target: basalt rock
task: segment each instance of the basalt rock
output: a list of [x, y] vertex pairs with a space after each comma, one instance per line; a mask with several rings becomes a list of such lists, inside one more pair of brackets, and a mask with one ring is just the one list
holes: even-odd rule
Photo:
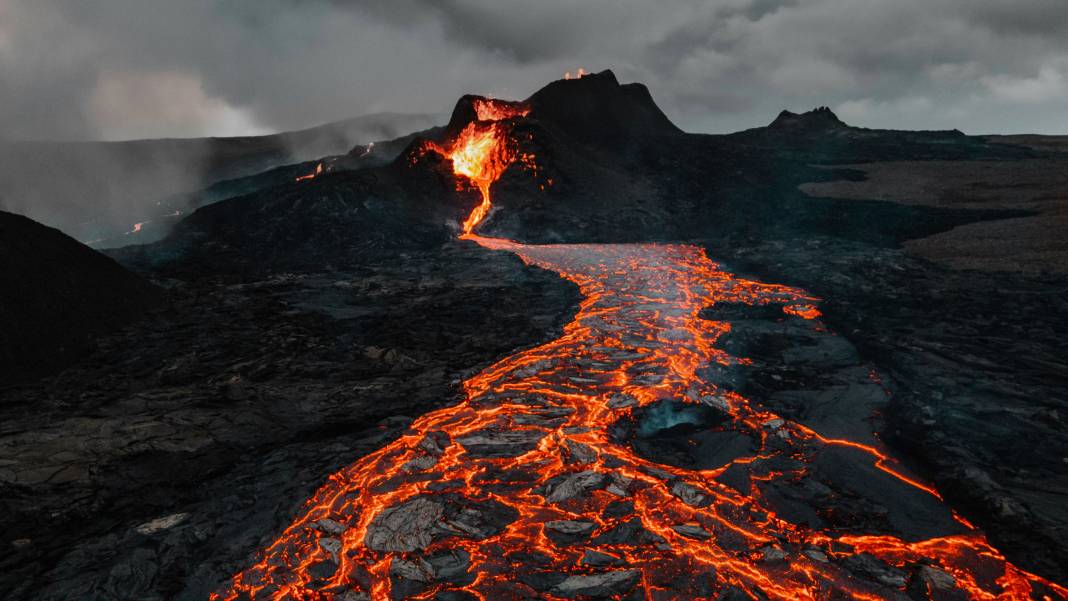
[[[437, 555], [436, 544], [493, 539], [524, 514], [501, 500], [510, 492], [532, 493], [547, 512], [571, 513], [599, 503], [598, 518], [545, 521], [545, 535], [562, 548], [583, 543], [606, 550], [560, 570], [539, 550], [494, 553], [516, 576], [507, 585], [562, 597], [634, 597], [641, 572], [624, 563], [606, 571], [614, 546], [671, 554], [673, 544], [714, 544], [764, 570], [787, 570], [795, 560], [816, 562], [892, 599], [956, 586], [921, 560], [893, 566], [832, 539], [862, 531], [914, 541], [965, 531], [939, 496], [914, 482], [931, 480], [1012, 559], [1058, 580], [1063, 574], [1064, 515], [1058, 508], [1064, 363], [1057, 354], [1064, 311], [1060, 280], [950, 274], [894, 250], [904, 240], [1014, 213], [920, 208], [808, 198], [796, 188], [804, 182], [857, 174], [813, 165], [899, 158], [1008, 160], [1039, 152], [948, 132], [887, 132], [848, 127], [827, 110], [781, 116], [771, 126], [727, 136], [691, 136], [674, 129], [641, 86], [620, 86], [610, 72], [551, 85], [525, 101], [531, 114], [512, 123], [517, 151], [537, 157], [538, 169], [516, 162], [494, 186], [494, 208], [478, 231], [533, 242], [700, 240], [733, 271], [801, 287], [819, 297], [823, 321], [770, 293], [758, 310], [716, 302], [701, 316], [730, 325], [715, 346], [717, 360], [674, 395], [685, 408], [670, 411], [664, 428], [647, 395], [593, 395], [618, 419], [596, 454], [570, 440], [596, 429], [564, 427], [583, 412], [556, 412], [558, 394], [575, 395], [622, 379], [648, 392], [670, 383], [674, 371], [647, 358], [689, 336], [682, 327], [643, 337], [640, 307], [613, 323], [593, 314], [581, 325], [620, 333], [617, 346], [569, 361], [540, 359], [499, 377], [520, 380], [551, 373], [540, 392], [495, 389], [470, 400], [470, 409], [522, 408], [454, 441], [439, 431], [400, 440], [414, 443], [398, 472], [366, 493], [385, 494], [416, 482], [426, 491], [382, 509], [372, 520], [364, 541], [373, 553], [406, 553], [391, 564], [395, 596], [461, 597], [473, 556]], [[555, 332], [570, 297], [558, 290], [535, 303], [530, 296], [559, 286], [500, 256], [454, 240], [458, 224], [479, 198], [415, 139], [393, 163], [290, 182], [199, 210], [156, 246], [113, 252], [126, 264], [172, 287], [176, 310], [135, 331], [100, 342], [103, 350], [83, 366], [4, 398], [5, 448], [19, 450], [13, 464], [2, 465], [4, 527], [18, 543], [0, 565], [16, 597], [199, 598], [265, 547], [326, 475], [409, 431], [413, 417], [461, 398], [457, 385], [488, 363]], [[344, 529], [375, 504], [354, 507], [351, 492], [330, 498], [303, 530], [318, 555], [308, 588], [318, 595], [339, 566]], [[744, 592], [684, 568], [680, 573], [653, 573], [651, 580], [706, 596], [766, 598], [754, 585]], [[745, 524], [785, 523], [790, 534], [756, 542], [716, 521], [678, 522], [713, 513]], [[448, 450], [456, 443], [480, 469], [439, 478]], [[539, 465], [496, 466], [492, 461], [523, 456], [551, 442], [562, 446]], [[654, 497], [681, 510], [658, 528], [643, 522]], [[800, 547], [793, 533], [817, 528], [832, 540], [820, 549]], [[876, 459], [885, 439], [910, 461]], [[720, 469], [725, 471], [703, 483], [682, 470]], [[353, 567], [352, 583], [366, 590], [370, 572]], [[673, 257], [648, 272], [653, 281], [680, 258]], [[622, 283], [627, 266], [603, 275], [610, 284]], [[543, 481], [537, 468], [550, 463], [562, 470]], [[619, 373], [605, 374], [601, 361], [627, 363]], [[601, 309], [624, 306], [608, 294]], [[640, 463], [610, 445], [639, 452]], [[760, 502], [731, 502], [755, 492]]]
[[425, 549], [432, 541], [434, 530], [444, 513], [442, 504], [430, 498], [418, 497], [400, 505], [387, 508], [378, 515], [368, 528], [365, 543], [368, 548], [379, 551], [412, 551]]
[[605, 598], [622, 594], [627, 592], [636, 584], [640, 577], [640, 572], [623, 570], [590, 575], [571, 575], [550, 590], [553, 594], [568, 598], [582, 597]]
[[[555, 276], [524, 266], [515, 258], [454, 243], [432, 253], [410, 254], [407, 259], [331, 272], [303, 272], [219, 281], [209, 276], [167, 281], [170, 305], [117, 332], [102, 335], [84, 360], [55, 376], [0, 393], [4, 431], [0, 435], [0, 529], [13, 543], [0, 559], [0, 587], [10, 599], [118, 598], [201, 599], [237, 570], [269, 535], [283, 526], [327, 476], [400, 435], [414, 416], [456, 400], [459, 381], [510, 350], [555, 336], [577, 297], [574, 289]], [[450, 518], [452, 530], [490, 533], [507, 520], [487, 506], [481, 523], [458, 514]], [[315, 521], [316, 537], [340, 539], [352, 524], [338, 514], [325, 514]], [[434, 459], [455, 442], [439, 431], [421, 442], [419, 452]], [[366, 349], [391, 349], [415, 362], [388, 362]]]
[[545, 431], [537, 430], [488, 430], [461, 437], [458, 441], [471, 455], [481, 457], [513, 457], [521, 455], [533, 449], [545, 435]]
[[0, 375], [0, 388], [64, 367], [89, 352], [99, 335], [118, 329], [162, 302], [164, 292], [143, 279], [125, 270], [112, 260], [55, 229], [47, 227], [22, 216], [0, 210]]

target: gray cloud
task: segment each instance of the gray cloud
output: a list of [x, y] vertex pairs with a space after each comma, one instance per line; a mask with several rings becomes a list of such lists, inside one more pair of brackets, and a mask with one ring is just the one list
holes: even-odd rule
[[858, 126], [913, 128], [958, 128], [974, 133], [1024, 131], [1068, 134], [1068, 24], [1063, 0], [664, 0], [654, 3], [636, 0], [543, 1], [515, 0], [119, 0], [0, 0], [0, 138], [108, 138], [249, 133], [290, 129], [376, 111], [447, 112], [458, 95], [469, 92], [521, 98], [567, 70], [613, 68], [622, 79], [645, 81], [670, 117], [690, 131], [729, 131], [767, 123], [782, 107], [797, 110], [828, 104]]

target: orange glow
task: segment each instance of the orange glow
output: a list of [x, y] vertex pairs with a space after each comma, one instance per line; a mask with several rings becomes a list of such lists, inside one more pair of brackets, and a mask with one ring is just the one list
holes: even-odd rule
[[513, 146], [505, 140], [499, 125], [495, 123], [487, 124], [469, 123], [449, 148], [443, 149], [435, 144], [429, 147], [452, 160], [454, 174], [463, 176], [479, 189], [481, 196], [481, 202], [469, 215], [463, 224], [463, 234], [470, 234], [475, 226], [488, 214], [492, 206], [490, 191], [490, 187], [515, 159], [516, 153]]
[[295, 181], [299, 182], [313, 179], [319, 175], [323, 172], [323, 166], [321, 162], [317, 164], [317, 165], [314, 171], [306, 175], [296, 177]]
[[792, 305], [784, 308], [785, 314], [793, 315], [807, 319], [815, 319], [821, 316], [821, 314], [815, 306], [811, 305], [800, 304], [798, 305]]
[[530, 110], [511, 103], [497, 100], [476, 98], [473, 103], [478, 120], [468, 124], [446, 148], [433, 143], [428, 144], [429, 149], [449, 158], [452, 162], [454, 174], [463, 176], [480, 190], [481, 202], [469, 215], [463, 224], [463, 235], [471, 234], [475, 226], [484, 219], [492, 207], [490, 187], [519, 156], [516, 146], [508, 137], [508, 129], [502, 120], [525, 116]]
[[[618, 244], [526, 245], [471, 233], [490, 209], [490, 185], [519, 157], [506, 120], [516, 114], [502, 113], [490, 101], [448, 146], [427, 145], [452, 161], [454, 171], [479, 188], [483, 202], [466, 218], [462, 237], [491, 250], [513, 252], [527, 264], [553, 271], [580, 287], [583, 298], [578, 312], [555, 341], [514, 353], [463, 382], [463, 401], [417, 418], [400, 437], [331, 476], [258, 560], [210, 598], [219, 601], [254, 599], [328, 601], [370, 597], [374, 601], [398, 598], [392, 588], [398, 566], [430, 566], [423, 557], [447, 550], [469, 554], [471, 579], [458, 586], [422, 579], [425, 590], [407, 598], [432, 599], [445, 590], [463, 590], [483, 601], [575, 597], [532, 589], [520, 576], [523, 570], [583, 576], [601, 572], [584, 564], [584, 552], [594, 551], [636, 573], [634, 588], [655, 599], [695, 599], [686, 579], [712, 579], [717, 594], [730, 585], [752, 597], [786, 601], [899, 598], [904, 592], [861, 581], [840, 564], [842, 558], [865, 552], [906, 571], [922, 564], [941, 571], [971, 600], [1027, 600], [1038, 583], [1067, 600], [1068, 590], [1013, 566], [965, 519], [953, 515], [966, 532], [911, 543], [892, 536], [819, 530], [777, 514], [764, 494], [770, 487], [808, 477], [808, 463], [829, 447], [848, 447], [890, 477], [889, 485], [920, 490], [941, 500], [938, 491], [910, 474], [877, 446], [826, 436], [771, 412], [699, 375], [704, 366], [746, 364], [749, 359], [729, 355], [719, 344], [732, 324], [699, 317], [704, 308], [721, 303], [780, 304], [787, 315], [811, 321], [819, 318], [818, 299], [796, 288], [737, 278], [709, 259], [700, 247], [681, 244]], [[638, 408], [666, 400], [713, 407], [724, 415], [724, 428], [753, 440], [753, 451], [715, 469], [695, 470], [654, 463], [611, 434], [612, 426]], [[403, 504], [423, 503], [425, 530], [403, 533], [397, 549], [382, 545], [379, 537], [413, 526], [412, 516], [383, 529], [378, 520]], [[485, 536], [463, 519], [481, 503], [499, 503], [515, 517]], [[554, 523], [577, 524], [590, 531], [582, 543], [560, 544], [549, 535]], [[718, 479], [732, 466], [753, 466], [747, 489], [730, 487]], [[479, 454], [477, 447], [496, 436], [519, 442], [502, 454]], [[442, 514], [441, 503], [462, 498], [461, 517]], [[633, 503], [632, 513], [616, 518], [608, 509], [621, 500]], [[623, 538], [602, 538], [631, 520], [638, 528]], [[563, 480], [579, 482], [570, 488], [558, 484]]]
[[566, 72], [564, 76], [565, 80], [575, 79], [579, 79], [589, 74], [584, 70], [586, 69], [580, 67], [576, 72], [574, 77], [570, 71]]
[[[950, 575], [957, 588], [973, 599], [1027, 599], [1034, 584], [1041, 582], [1063, 598], [1068, 591], [1014, 567], [976, 531], [911, 543], [891, 536], [843, 535], [793, 523], [774, 512], [761, 491], [776, 483], [806, 476], [806, 463], [828, 446], [851, 446], [905, 487], [916, 487], [937, 496], [936, 491], [900, 470], [887, 467], [889, 456], [872, 446], [822, 436], [756, 406], [742, 396], [719, 389], [697, 375], [702, 365], [739, 363], [716, 344], [731, 324], [699, 318], [701, 310], [717, 303], [782, 304], [806, 315], [818, 300], [797, 289], [736, 278], [711, 261], [700, 248], [682, 244], [531, 245], [470, 235], [466, 237], [488, 249], [514, 252], [527, 263], [556, 272], [579, 286], [584, 297], [578, 313], [555, 341], [510, 355], [464, 382], [465, 401], [418, 418], [401, 437], [331, 477], [255, 565], [238, 575], [216, 599], [342, 599], [321, 590], [365, 592], [374, 600], [392, 598], [391, 566], [437, 552], [459, 549], [469, 553], [473, 582], [459, 587], [483, 600], [561, 597], [529, 589], [515, 573], [532, 566], [507, 559], [512, 552], [545, 558], [539, 570], [562, 574], [591, 574], [581, 561], [587, 549], [616, 558], [639, 575], [635, 586], [656, 599], [693, 599], [692, 592], [674, 580], [713, 574], [718, 587], [734, 585], [760, 598], [790, 601], [841, 598], [876, 600], [896, 592], [858, 581], [835, 558], [866, 552], [902, 569], [923, 562]], [[727, 427], [761, 442], [753, 453], [715, 470], [698, 471], [653, 463], [610, 435], [611, 425], [638, 407], [666, 400], [715, 406], [729, 416]], [[435, 518], [436, 532], [402, 552], [372, 548], [375, 520], [387, 510], [418, 498], [431, 503], [451, 493], [473, 502], [498, 502], [514, 510], [516, 518], [481, 541], [444, 517]], [[754, 472], [749, 491], [739, 491], [716, 479], [731, 464], [757, 465], [776, 456], [802, 460], [797, 470]], [[481, 456], [467, 447], [472, 439], [494, 432], [529, 437], [533, 442], [508, 456]], [[612, 518], [605, 510], [615, 501], [629, 501], [646, 539], [599, 542], [595, 539], [631, 518]], [[583, 544], [557, 544], [549, 536], [549, 523], [563, 520], [583, 522], [593, 532]], [[585, 475], [593, 484], [579, 494], [553, 496], [545, 490], [555, 481]], [[317, 581], [310, 568], [337, 555], [340, 565], [327, 582]], [[327, 518], [345, 530], [328, 545], [319, 522]], [[418, 599], [432, 599], [448, 585], [430, 583]], [[783, 561], [765, 561], [768, 548], [781, 549]]]
[[522, 107], [515, 103], [493, 99], [483, 98], [477, 98], [473, 100], [473, 106], [476, 112], [477, 120], [482, 121], [499, 121], [512, 118], [526, 116], [529, 112], [528, 108]]

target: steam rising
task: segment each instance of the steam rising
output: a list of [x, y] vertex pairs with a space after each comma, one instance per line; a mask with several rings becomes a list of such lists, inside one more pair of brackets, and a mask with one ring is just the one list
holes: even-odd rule
[[639, 421], [637, 433], [639, 437], [649, 437], [682, 424], [699, 425], [707, 421], [705, 414], [707, 410], [701, 406], [690, 405], [667, 402], [663, 402], [651, 405], [643, 412]]
[[[970, 0], [902, 0], [891, 2], [852, 2], [848, 0], [667, 0], [655, 3], [634, 0], [585, 2], [498, 0], [399, 0], [391, 2], [248, 0], [221, 3], [120, 0], [92, 3], [69, 0], [4, 0], [0, 2], [0, 133], [10, 139], [89, 139], [289, 130], [360, 114], [384, 111], [439, 112], [467, 92], [522, 98], [539, 84], [582, 66], [593, 72], [612, 67], [622, 79], [649, 84], [672, 121], [691, 131], [732, 131], [765, 123], [783, 107], [797, 111], [825, 104], [858, 126], [957, 129], [968, 132], [1063, 133], [1068, 84], [1068, 27], [1062, 0], [978, 1]], [[1024, 101], [1029, 110], [1005, 110]]]
[[[780, 110], [829, 105], [849, 123], [869, 127], [958, 129], [972, 133], [1062, 133], [1068, 102], [1068, 25], [1062, 0], [979, 2], [967, 0], [910, 0], [856, 3], [845, 0], [747, 0], [569, 3], [472, 0], [369, 2], [263, 0], [220, 3], [135, 0], [89, 3], [66, 0], [0, 0], [0, 135], [9, 142], [0, 141], [0, 208], [23, 213], [88, 241], [127, 231], [137, 222], [160, 218], [153, 208], [159, 199], [282, 162], [315, 158], [390, 135], [351, 135], [342, 143], [304, 154], [288, 148], [220, 173], [211, 144], [171, 141], [149, 145], [61, 145], [12, 141], [116, 139], [128, 137], [248, 134], [287, 130], [378, 111], [441, 112], [466, 93], [523, 98], [541, 83], [583, 66], [592, 72], [612, 67], [622, 79], [647, 83], [670, 118], [687, 130], [725, 132], [765, 124]], [[393, 133], [400, 135], [431, 125], [424, 122]]]
[[[257, 173], [276, 166], [344, 153], [356, 145], [396, 137], [434, 125], [438, 118], [430, 115], [379, 114], [361, 117], [292, 133], [260, 137], [142, 140], [126, 142], [20, 142], [0, 143], [0, 209], [15, 212], [60, 229], [83, 242], [107, 247], [146, 242], [165, 233], [177, 217], [195, 207], [185, 206], [186, 199], [176, 196], [196, 192], [215, 182]], [[145, 225], [138, 238], [123, 237], [138, 223]]]

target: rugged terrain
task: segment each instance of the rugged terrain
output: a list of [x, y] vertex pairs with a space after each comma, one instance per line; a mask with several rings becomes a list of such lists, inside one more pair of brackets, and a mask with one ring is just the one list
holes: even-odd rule
[[[124, 265], [167, 289], [166, 304], [141, 321], [99, 339], [89, 356], [61, 373], [5, 390], [0, 397], [3, 414], [0, 530], [12, 544], [0, 586], [16, 598], [201, 598], [251, 562], [302, 511], [301, 504], [332, 474], [405, 433], [411, 419], [459, 400], [459, 380], [523, 347], [554, 338], [576, 309], [575, 287], [512, 256], [455, 239], [478, 197], [426, 143], [444, 144], [475, 117], [477, 97], [463, 97], [446, 126], [381, 144], [378, 157], [361, 147], [342, 157], [302, 163], [216, 185], [190, 201], [200, 208], [157, 243], [108, 251]], [[1068, 408], [1066, 257], [1059, 226], [1064, 206], [1063, 147], [1040, 139], [974, 137], [954, 131], [902, 132], [849, 127], [827, 109], [779, 115], [769, 126], [723, 136], [685, 134], [669, 122], [640, 83], [621, 85], [609, 72], [550, 84], [521, 103], [528, 112], [506, 122], [520, 156], [493, 186], [493, 208], [476, 232], [530, 243], [685, 242], [702, 247], [731, 274], [792, 286], [820, 298], [822, 329], [781, 311], [727, 303], [708, 307], [702, 317], [731, 327], [716, 347], [753, 362], [727, 371], [712, 367], [695, 373], [707, 384], [727, 388], [795, 425], [873, 445], [889, 444], [902, 466], [939, 490], [949, 507], [985, 532], [993, 546], [1019, 567], [1061, 584], [1068, 580], [1067, 515], [1059, 503], [1068, 490], [1064, 416]], [[891, 489], [864, 490], [865, 471], [831, 452], [794, 484], [770, 482], [764, 498], [783, 516], [825, 532], [883, 532], [911, 540], [960, 528], [944, 509]], [[724, 432], [722, 408], [694, 412], [621, 406], [627, 417], [612, 431], [643, 460], [675, 469], [710, 469], [745, 454], [755, 443]], [[889, 566], [858, 550], [835, 549], [833, 567], [884, 596], [923, 598], [936, 589], [952, 598], [943, 573], [928, 565]], [[533, 590], [599, 598], [631, 591], [634, 579], [571, 582], [559, 573], [525, 582]], [[813, 553], [782, 543], [760, 559], [773, 567], [789, 553]], [[731, 471], [735, 487], [770, 476], [748, 468]], [[572, 523], [558, 533], [564, 546], [582, 538]], [[742, 594], [710, 579], [708, 596]], [[679, 535], [699, 539], [708, 531], [685, 528]], [[298, 182], [322, 163], [326, 172]]]
[[1028, 214], [1009, 219], [972, 223], [925, 238], [906, 241], [904, 246], [911, 254], [954, 268], [997, 272], [1056, 273], [1065, 274], [1068, 269], [1068, 241], [1061, 235], [1068, 223], [1068, 157], [1055, 153], [1043, 158], [997, 162], [972, 160], [890, 161], [848, 166], [863, 175], [863, 179], [831, 181], [801, 185], [802, 190], [816, 197], [862, 200], [882, 200], [914, 206], [960, 209], [1024, 211]]
[[[888, 406], [881, 410], [881, 437], [935, 484], [963, 515], [982, 527], [999, 548], [1020, 564], [1064, 582], [1068, 519], [1059, 507], [1068, 486], [1063, 450], [1068, 443], [1063, 422], [1066, 409], [1068, 306], [1064, 300], [1068, 282], [1061, 276], [947, 270], [893, 248], [873, 248], [859, 243], [823, 236], [788, 242], [747, 243], [709, 242], [710, 251], [739, 271], [800, 286], [825, 299], [822, 306], [828, 326], [855, 344], [861, 357], [877, 368], [892, 397]], [[798, 383], [763, 380], [762, 395], [773, 400]]]
[[96, 349], [78, 365], [53, 378], [0, 392], [2, 462], [0, 466], [0, 531], [9, 546], [2, 559], [0, 586], [5, 598], [71, 599], [202, 599], [269, 537], [330, 473], [399, 434], [412, 418], [457, 399], [459, 380], [503, 354], [555, 335], [577, 300], [573, 288], [550, 274], [526, 267], [510, 255], [486, 252], [462, 241], [433, 250], [332, 271], [272, 273], [261, 278], [168, 280], [168, 303], [134, 325], [97, 340]]
[[56, 227], [81, 241], [100, 248], [154, 240], [163, 236], [180, 215], [199, 207], [187, 197], [216, 182], [253, 175], [275, 167], [317, 159], [329, 155], [343, 155], [358, 144], [390, 139], [435, 125], [436, 116], [383, 113], [363, 116], [296, 131], [269, 135], [221, 138], [154, 139], [106, 142], [24, 141], [0, 140], [0, 209], [24, 214], [47, 225]]
[[127, 323], [160, 301], [161, 291], [139, 277], [123, 269], [111, 259], [92, 251], [60, 231], [43, 226], [23, 216], [0, 211], [0, 373], [4, 374], [0, 387], [46, 373], [64, 365], [93, 347], [95, 336]]
[[[1055, 506], [1068, 490], [1068, 463], [1057, 449], [1065, 447], [1062, 417], [1068, 407], [1068, 367], [1063, 339], [1068, 330], [1068, 308], [1061, 300], [1068, 283], [1063, 276], [1068, 257], [1057, 221], [1068, 203], [1063, 184], [1061, 146], [1033, 138], [1005, 140], [966, 136], [959, 132], [903, 132], [850, 128], [825, 108], [800, 115], [785, 112], [766, 127], [721, 137], [680, 135], [660, 123], [636, 128], [633, 144], [588, 133], [567, 146], [597, 157], [597, 169], [590, 169], [556, 147], [567, 133], [538, 134], [531, 142], [553, 184], [542, 196], [532, 193], [521, 172], [505, 173], [495, 206], [481, 231], [528, 241], [605, 241], [625, 239], [693, 240], [734, 269], [772, 281], [796, 285], [826, 300], [826, 318], [839, 334], [854, 342], [896, 394], [884, 412], [883, 437], [942, 489], [1013, 558], [1061, 582], [1066, 578], [1064, 535], [1068, 520]], [[584, 188], [617, 191], [596, 199], [583, 197]], [[532, 97], [534, 129], [539, 116], [537, 96]], [[565, 80], [549, 87], [575, 85]]]

